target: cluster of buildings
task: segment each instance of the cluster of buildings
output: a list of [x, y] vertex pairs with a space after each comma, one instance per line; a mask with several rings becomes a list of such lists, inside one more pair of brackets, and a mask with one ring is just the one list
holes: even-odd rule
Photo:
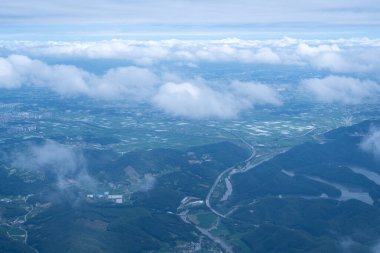
[[118, 195], [110, 194], [107, 191], [102, 194], [87, 194], [87, 199], [92, 200], [106, 200], [111, 201], [117, 204], [123, 204], [123, 195]]

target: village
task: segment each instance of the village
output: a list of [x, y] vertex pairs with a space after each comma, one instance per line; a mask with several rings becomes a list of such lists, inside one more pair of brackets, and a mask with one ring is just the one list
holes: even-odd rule
[[86, 195], [86, 199], [89, 201], [97, 202], [98, 201], [109, 201], [118, 204], [123, 204], [124, 200], [123, 195], [119, 194], [111, 194], [107, 191], [104, 191], [106, 192], [95, 194], [88, 194]]

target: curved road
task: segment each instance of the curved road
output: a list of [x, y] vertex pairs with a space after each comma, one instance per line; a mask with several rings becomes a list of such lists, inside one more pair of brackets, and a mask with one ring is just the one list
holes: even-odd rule
[[[239, 172], [244, 172], [251, 168], [252, 165], [251, 162], [256, 156], [256, 151], [255, 147], [239, 136], [226, 130], [224, 130], [236, 137], [242, 142], [248, 146], [251, 151], [251, 153], [249, 157], [243, 161], [233, 166], [228, 168], [220, 173], [214, 182], [212, 186], [209, 191], [205, 200], [206, 205], [212, 212], [220, 217], [225, 218], [226, 218], [226, 215], [222, 214], [213, 208], [211, 204], [210, 203], [210, 199], [217, 186], [221, 180], [224, 176], [230, 173], [232, 175]], [[238, 166], [242, 164], [245, 166], [241, 167]]]
[[[241, 137], [236, 134], [224, 129], [223, 130], [234, 136], [247, 146], [251, 151], [250, 156], [243, 161], [236, 164], [228, 168], [220, 173], [215, 180], [206, 197], [205, 202], [206, 205], [212, 213], [222, 218], [228, 218], [226, 217], [238, 208], [236, 207], [232, 210], [226, 214], [222, 214], [212, 207], [210, 201], [211, 197], [215, 190], [217, 186], [225, 176], [231, 177], [235, 174], [244, 173], [269, 160], [279, 154], [287, 151], [289, 149], [283, 149], [277, 152], [263, 156], [257, 161], [253, 162], [256, 158], [256, 148]], [[194, 224], [193, 224], [200, 232], [216, 243], [220, 245], [223, 250], [228, 253], [233, 253], [233, 248], [220, 238], [213, 235], [206, 229], [201, 228]], [[187, 214], [181, 217], [185, 222], [192, 224], [187, 218]], [[229, 195], [227, 195], [226, 200], [227, 200]], [[232, 188], [231, 191], [232, 194]]]

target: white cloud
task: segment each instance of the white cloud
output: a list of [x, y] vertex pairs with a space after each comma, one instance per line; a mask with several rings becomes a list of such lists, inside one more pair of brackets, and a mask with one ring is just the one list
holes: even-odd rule
[[246, 82], [235, 81], [231, 83], [230, 88], [237, 98], [241, 100], [245, 100], [249, 103], [261, 105], [266, 104], [270, 104], [278, 106], [282, 104], [281, 98], [279, 96], [278, 92], [274, 89], [267, 85], [261, 84], [262, 83]]
[[360, 144], [360, 148], [365, 151], [374, 155], [376, 158], [380, 158], [380, 130], [378, 129], [372, 129], [368, 132], [370, 133], [364, 138]]
[[208, 63], [233, 62], [248, 64], [269, 64], [304, 65], [319, 70], [325, 70], [335, 73], [369, 73], [379, 77], [380, 65], [380, 41], [375, 39], [366, 39], [308, 40], [285, 38], [277, 40], [243, 40], [234, 38], [218, 40], [157, 40], [153, 41], [135, 40], [117, 40], [86, 42], [61, 42], [57, 41], [43, 42], [24, 41], [0, 42], [1, 46], [15, 54], [21, 54], [35, 58], [52, 57], [60, 60], [70, 58], [124, 60], [137, 65], [148, 65], [164, 63], [170, 61], [189, 66], [193, 66], [204, 62]]
[[114, 99], [115, 98], [126, 98], [139, 101], [151, 97], [154, 93], [159, 80], [157, 76], [148, 69], [130, 66], [131, 67], [122, 67], [111, 69], [104, 75], [100, 77], [95, 78], [91, 80], [90, 85], [92, 89], [90, 93], [91, 96], [98, 97]]
[[278, 54], [275, 53], [272, 49], [265, 47], [263, 48], [261, 48], [257, 51], [252, 60], [252, 62], [262, 63], [273, 64], [280, 64], [281, 62], [281, 60]]
[[0, 88], [16, 88], [25, 85], [30, 85], [49, 88], [57, 93], [68, 96], [77, 95], [86, 95], [92, 97], [106, 99], [128, 98], [131, 100], [142, 100], [152, 95], [158, 82], [157, 76], [147, 69], [135, 67], [122, 67], [111, 69], [102, 76], [98, 76], [71, 65], [49, 65], [38, 60], [33, 60], [25, 56], [17, 55], [12, 55], [7, 58], [0, 58], [0, 74], [4, 77], [0, 81]]
[[[225, 62], [257, 63], [270, 64], [279, 64], [281, 61], [280, 57], [270, 48], [266, 47], [260, 48], [243, 46], [238, 43], [232, 44], [226, 43], [222, 43], [221, 41], [217, 41], [213, 43], [196, 43], [191, 47], [186, 48], [182, 48], [181, 55], [186, 59], [194, 61]], [[180, 59], [174, 59], [177, 60], [182, 60]]]
[[12, 88], [19, 87], [21, 84], [21, 80], [19, 80], [19, 76], [15, 71], [11, 63], [6, 60], [7, 59], [1, 58], [0, 59], [0, 87], [5, 88]]
[[39, 42], [37, 47], [31, 49], [30, 53], [37, 55], [44, 55], [56, 57], [83, 57], [91, 59], [122, 59], [131, 61], [141, 65], [151, 65], [155, 60], [164, 59], [169, 55], [169, 48], [164, 47], [158, 43], [154, 42], [142, 43], [137, 43], [133, 41], [110, 40], [112, 41], [84, 42], [74, 42], [70, 43], [66, 42], [59, 42], [47, 43], [50, 45], [41, 47]]
[[228, 85], [210, 83], [202, 79], [186, 81], [176, 74], [168, 73], [162, 73], [160, 77], [147, 69], [132, 66], [109, 69], [104, 75], [96, 75], [71, 65], [50, 65], [38, 60], [33, 60], [28, 57], [19, 55], [12, 55], [7, 58], [0, 58], [0, 67], [4, 65], [2, 74], [5, 78], [0, 80], [0, 88], [17, 88], [23, 85], [29, 85], [48, 88], [64, 96], [71, 96], [84, 95], [94, 98], [114, 100], [123, 99], [126, 103], [140, 101], [146, 102], [158, 107], [168, 114], [193, 118], [227, 118], [236, 117], [241, 111], [249, 109], [256, 105], [281, 105], [281, 100], [276, 90], [266, 85], [258, 83], [235, 81]]
[[301, 58], [314, 67], [318, 69], [325, 69], [329, 70], [333, 72], [361, 72], [370, 71], [369, 66], [366, 66], [365, 63], [360, 64], [357, 60], [357, 56], [354, 54], [349, 57], [343, 54], [348, 53], [343, 51], [340, 47], [335, 44], [330, 45], [326, 45], [310, 46], [304, 43], [300, 43], [297, 48], [297, 52]]
[[61, 58], [74, 57], [93, 59], [120, 59], [127, 60], [139, 65], [150, 65], [160, 61], [199, 62], [232, 62], [253, 63], [276, 64], [282, 63], [280, 57], [274, 50], [269, 47], [248, 41], [236, 40], [204, 41], [186, 41], [174, 40], [152, 41], [114, 40], [109, 41], [87, 42], [48, 42], [44, 43], [38, 42], [16, 42], [10, 45], [3, 45], [16, 53], [25, 54], [36, 57], [44, 57], [44, 56]]
[[55, 184], [58, 190], [64, 190], [69, 187], [74, 186], [89, 189], [95, 188], [95, 180], [88, 174], [86, 162], [81, 152], [73, 148], [56, 142], [51, 140], [46, 140], [45, 143], [32, 145], [22, 152], [14, 153], [13, 155], [13, 166], [18, 169], [31, 171], [38, 173], [54, 175], [56, 180]]
[[239, 104], [232, 95], [215, 91], [203, 84], [200, 83], [196, 84], [187, 82], [185, 83], [167, 83], [161, 86], [153, 101], [157, 106], [169, 114], [177, 116], [187, 116], [193, 118], [203, 118], [212, 117], [227, 118], [234, 117], [241, 109]]
[[161, 86], [158, 92], [153, 99], [153, 103], [167, 113], [176, 116], [182, 116], [199, 119], [200, 118], [229, 118], [236, 117], [240, 112], [251, 108], [256, 104], [261, 104], [280, 105], [281, 101], [276, 91], [268, 86], [261, 84], [252, 83], [234, 82], [221, 90], [216, 90], [205, 84], [203, 80], [198, 79], [190, 82], [175, 83], [171, 82], [165, 84]]
[[380, 85], [372, 81], [368, 80], [362, 80], [354, 78], [341, 76], [329, 76], [321, 79], [317, 78], [307, 79], [303, 80], [300, 85], [301, 91], [305, 93], [318, 101], [323, 102], [329, 103], [352, 104], [357, 104], [361, 103], [374, 101], [380, 94]]

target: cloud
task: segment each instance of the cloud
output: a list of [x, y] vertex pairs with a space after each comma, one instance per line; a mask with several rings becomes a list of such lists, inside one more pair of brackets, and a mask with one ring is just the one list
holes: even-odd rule
[[40, 144], [29, 145], [23, 152], [17, 152], [12, 155], [13, 159], [13, 163], [12, 164], [15, 168], [35, 172], [33, 173], [41, 174], [45, 177], [53, 176], [53, 182], [57, 190], [63, 191], [74, 186], [75, 187], [87, 189], [94, 189], [96, 183], [94, 179], [88, 174], [86, 161], [80, 150], [61, 144], [51, 140], [47, 140]]
[[365, 63], [359, 64], [356, 57], [354, 53], [348, 57], [344, 55], [346, 53], [338, 45], [334, 44], [330, 45], [326, 45], [310, 46], [304, 43], [300, 43], [297, 48], [297, 52], [300, 56], [305, 61], [312, 66], [318, 69], [326, 69], [331, 71], [340, 73], [345, 72], [365, 72], [370, 70], [370, 67], [365, 65]]
[[145, 192], [150, 190], [153, 189], [157, 181], [155, 177], [153, 175], [149, 174], [145, 174], [143, 178], [138, 180], [137, 184], [137, 191], [140, 191]]
[[158, 62], [165, 61], [190, 62], [192, 63], [205, 62], [233, 62], [250, 63], [277, 64], [281, 63], [281, 58], [274, 50], [267, 46], [240, 40], [200, 41], [169, 40], [157, 41], [112, 40], [107, 41], [85, 42], [17, 42], [9, 44], [5, 43], [4, 47], [18, 54], [25, 54], [34, 57], [78, 58], [126, 60], [138, 65], [151, 65]]
[[154, 73], [147, 69], [131, 66], [127, 67], [122, 67], [111, 69], [103, 76], [94, 78], [90, 81], [90, 85], [92, 90], [89, 94], [90, 96], [106, 98], [127, 98], [131, 100], [140, 101], [148, 98], [152, 96], [155, 91], [157, 85], [159, 81], [159, 77], [157, 77]]
[[300, 86], [300, 90], [304, 93], [311, 96], [314, 99], [318, 101], [328, 103], [351, 104], [358, 104], [367, 102], [376, 101], [376, 99], [380, 94], [380, 86], [378, 83], [368, 80], [362, 80], [354, 78], [341, 76], [329, 76], [324, 78], [316, 78], [306, 79], [301, 82]]
[[98, 99], [117, 100], [123, 100], [127, 103], [139, 101], [147, 103], [157, 107], [170, 115], [194, 118], [228, 118], [235, 117], [242, 111], [250, 109], [255, 105], [281, 105], [281, 100], [276, 90], [267, 85], [250, 82], [241, 82], [235, 81], [229, 84], [216, 84], [202, 79], [184, 80], [179, 75], [163, 72], [160, 77], [148, 69], [133, 66], [112, 68], [102, 75], [96, 75], [71, 65], [50, 65], [38, 60], [33, 60], [28, 57], [20, 55], [12, 55], [6, 58], [0, 58], [0, 64], [4, 70], [2, 74], [4, 78], [0, 80], [0, 88], [18, 88], [25, 85], [48, 88], [64, 96], [74, 96], [83, 95]]
[[[280, 64], [281, 62], [281, 60], [278, 54], [276, 54], [271, 48], [263, 47], [265, 48], [260, 48], [253, 57], [251, 61], [252, 62], [255, 63], [259, 63], [276, 64]], [[249, 62], [250, 62], [250, 61], [246, 61]]]
[[204, 80], [199, 79], [188, 82], [176, 83], [170, 82], [161, 86], [158, 92], [153, 98], [153, 103], [159, 108], [169, 114], [176, 116], [183, 116], [197, 119], [202, 118], [232, 118], [237, 116], [240, 112], [251, 108], [256, 104], [261, 104], [280, 105], [281, 101], [278, 94], [274, 89], [262, 84], [252, 83], [234, 82], [220, 90], [218, 90], [206, 85]]
[[17, 88], [23, 85], [31, 85], [39, 87], [46, 87], [62, 95], [68, 96], [79, 95], [85, 95], [96, 98], [107, 99], [123, 99], [128, 98], [134, 101], [142, 100], [152, 95], [158, 80], [157, 76], [147, 69], [130, 66], [131, 67], [122, 67], [111, 69], [101, 76], [98, 76], [71, 65], [50, 65], [38, 60], [33, 60], [28, 57], [20, 55], [12, 55], [7, 58], [0, 58], [0, 74], [3, 78], [0, 79], [0, 88]]
[[203, 43], [203, 47], [199, 42], [193, 45], [193, 47], [187, 48], [185, 52], [183, 47], [181, 52], [185, 59], [194, 60], [192, 61], [200, 62], [204, 61], [209, 62], [233, 62], [250, 63], [273, 64], [279, 64], [281, 61], [280, 57], [270, 48], [266, 47], [260, 48], [243, 46], [239, 44], [218, 43], [220, 42], [208, 43]]
[[57, 42], [45, 44], [42, 47], [39, 42], [36, 47], [32, 46], [30, 53], [33, 55], [44, 55], [52, 57], [84, 57], [90, 59], [120, 59], [129, 60], [140, 65], [151, 65], [155, 60], [164, 59], [168, 57], [170, 48], [153, 41], [145, 43], [140, 43], [133, 41], [109, 40], [111, 41], [83, 42], [75, 42], [71, 43], [67, 42]]
[[4, 50], [34, 58], [54, 58], [60, 61], [70, 59], [91, 59], [124, 60], [131, 64], [142, 66], [158, 65], [173, 62], [187, 66], [192, 66], [204, 63], [232, 63], [306, 66], [318, 70], [326, 70], [332, 73], [361, 73], [372, 74], [379, 79], [380, 65], [380, 41], [375, 39], [366, 39], [306, 40], [286, 38], [275, 40], [243, 40], [234, 38], [215, 40], [118, 40], [70, 42], [54, 41], [45, 42], [27, 41], [0, 41], [0, 45]]
[[269, 104], [278, 106], [282, 105], [281, 99], [277, 91], [273, 88], [267, 85], [262, 84], [253, 82], [245, 82], [235, 81], [231, 83], [230, 88], [237, 99], [244, 100], [248, 103], [254, 104], [261, 105]]
[[153, 99], [154, 104], [167, 113], [176, 116], [187, 116], [191, 118], [205, 118], [210, 117], [227, 118], [234, 117], [241, 109], [241, 105], [236, 101], [232, 95], [226, 93], [222, 93], [214, 90], [201, 83], [195, 84], [197, 83], [184, 82], [186, 83], [167, 83], [161, 86], [157, 94]]
[[2, 83], [2, 87], [9, 88], [16, 88], [25, 85], [31, 85], [43, 87], [48, 87], [57, 92], [64, 95], [69, 95], [85, 93], [89, 92], [89, 88], [86, 84], [87, 80], [91, 80], [91, 74], [79, 69], [74, 66], [66, 65], [56, 65], [50, 66], [40, 61], [31, 59], [21, 55], [12, 55], [7, 58], [2, 58], [12, 66], [13, 73], [12, 75], [14, 79], [7, 85], [7, 83]]
[[5, 88], [13, 88], [21, 86], [21, 80], [19, 80], [19, 76], [16, 72], [14, 68], [10, 62], [3, 58], [0, 58], [0, 87]]
[[360, 144], [360, 148], [366, 152], [373, 154], [377, 159], [380, 159], [380, 129], [375, 128], [371, 128], [367, 136], [365, 136]]

